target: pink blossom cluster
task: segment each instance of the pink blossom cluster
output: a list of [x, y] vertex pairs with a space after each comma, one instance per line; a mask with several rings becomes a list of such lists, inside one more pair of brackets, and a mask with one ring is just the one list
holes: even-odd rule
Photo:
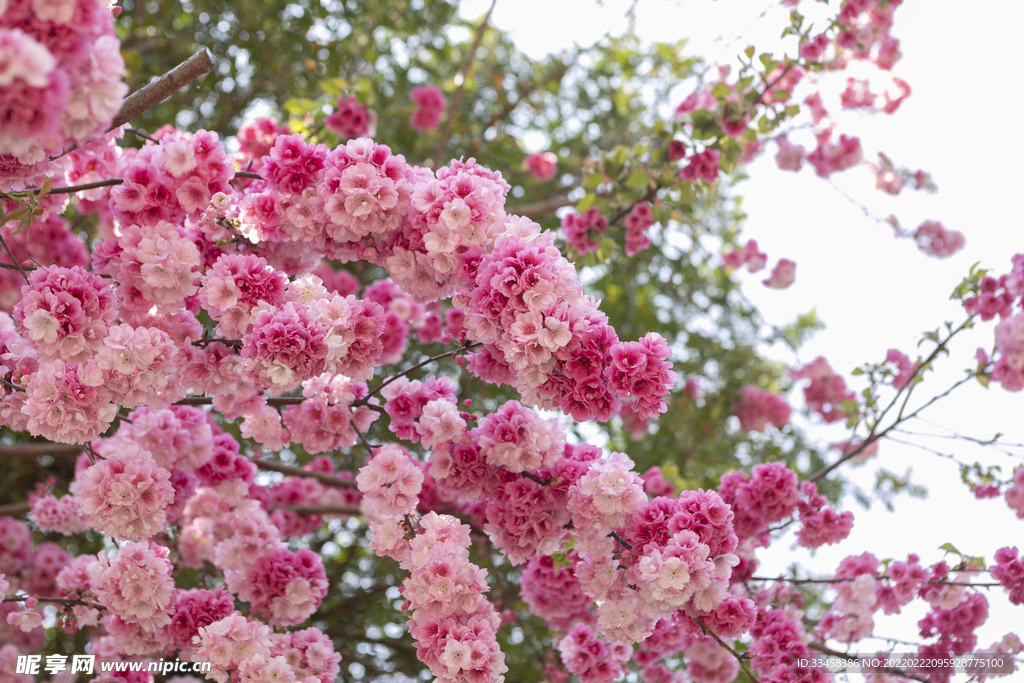
[[566, 243], [572, 250], [581, 255], [595, 251], [599, 245], [595, 238], [605, 233], [607, 226], [607, 220], [601, 213], [599, 207], [591, 207], [581, 213], [568, 213], [561, 219], [561, 225]]
[[281, 124], [272, 118], [262, 118], [254, 120], [246, 121], [239, 129], [235, 137], [240, 147], [236, 162], [239, 166], [257, 173], [262, 165], [262, 158], [268, 154], [279, 136], [290, 134], [290, 128], [285, 124]]
[[174, 590], [170, 613], [170, 622], [162, 629], [162, 634], [171, 649], [190, 650], [193, 644], [193, 638], [199, 635], [199, 630], [234, 613], [234, 600], [232, 595], [223, 588], [218, 587], [213, 590], [202, 589]]
[[570, 624], [580, 621], [585, 622], [591, 619], [589, 612], [593, 600], [584, 593], [575, 574], [575, 567], [579, 558], [573, 551], [563, 557], [546, 555], [532, 558], [523, 569], [521, 581], [521, 594], [531, 613], [542, 618], [554, 629], [567, 631]]
[[666, 395], [674, 388], [678, 376], [672, 369], [671, 357], [672, 352], [666, 340], [656, 333], [648, 333], [637, 342], [619, 342], [610, 349], [611, 361], [608, 372], [609, 384], [620, 398], [630, 397], [634, 399], [631, 404], [632, 410], [642, 418], [653, 418], [667, 411]]
[[527, 155], [525, 158], [523, 164], [527, 171], [537, 180], [541, 182], [554, 178], [557, 173], [557, 165], [558, 159], [557, 155], [551, 152], [538, 152]]
[[1019, 519], [1024, 519], [1024, 467], [1016, 467], [1010, 485], [1007, 489], [1005, 495], [1006, 504], [1017, 513], [1016, 514]]
[[104, 385], [113, 395], [113, 401], [122, 406], [130, 408], [148, 404], [155, 409], [166, 407], [184, 396], [184, 389], [180, 385], [174, 372], [176, 347], [164, 330], [150, 327], [136, 327], [123, 323], [112, 326], [96, 356], [96, 363], [104, 372]]
[[229, 671], [237, 668], [246, 661], [251, 661], [258, 657], [269, 658], [271, 645], [270, 628], [265, 624], [245, 617], [235, 612], [199, 629], [194, 641], [194, 655], [197, 661], [211, 662], [212, 670], [207, 676], [218, 683], [226, 683], [230, 678]]
[[799, 496], [797, 475], [781, 463], [766, 463], [754, 467], [749, 478], [740, 471], [723, 475], [718, 490], [724, 501], [729, 504], [735, 516], [735, 529], [739, 538], [744, 539], [764, 533], [769, 525], [781, 521], [795, 513]]
[[88, 566], [90, 587], [97, 597], [97, 601], [118, 618], [129, 624], [136, 624], [143, 632], [153, 632], [170, 624], [170, 607], [174, 590], [174, 582], [171, 576], [172, 566], [168, 560], [169, 552], [167, 548], [145, 541], [137, 543], [130, 542], [123, 545], [112, 560], [101, 552]]
[[[457, 387], [449, 378], [430, 375], [425, 381], [411, 380], [405, 377], [400, 377], [386, 384], [381, 391], [381, 395], [385, 400], [384, 409], [390, 419], [389, 430], [396, 434], [398, 438], [415, 442], [419, 440], [422, 432], [429, 433], [427, 428], [420, 429], [419, 423], [428, 404], [433, 404], [431, 411], [436, 419], [446, 412], [454, 423], [451, 409], [441, 404], [448, 404], [454, 408]], [[463, 419], [463, 428], [467, 425]]]
[[18, 324], [18, 331], [33, 342], [42, 359], [49, 360], [58, 358], [70, 363], [92, 358], [101, 347], [116, 313], [116, 304], [109, 286], [103, 279], [78, 266], [71, 268], [50, 266], [32, 271], [28, 284], [22, 288], [22, 298], [14, 308], [13, 315]]
[[886, 155], [878, 153], [879, 159], [877, 163], [869, 163], [868, 165], [875, 176], [876, 182], [876, 188], [892, 195], [898, 195], [903, 188], [909, 183], [916, 190], [925, 190], [933, 193], [936, 188], [929, 174], [922, 170], [912, 173], [906, 169], [896, 167]]
[[183, 229], [163, 220], [150, 223], [126, 225], [118, 238], [109, 238], [97, 244], [92, 256], [94, 269], [98, 272], [112, 276], [118, 282], [117, 295], [123, 314], [145, 316], [154, 306], [169, 311], [180, 310], [188, 297], [197, 293], [199, 281], [197, 271], [201, 264], [199, 251]]
[[707, 149], [703, 151], [692, 155], [688, 159], [688, 164], [680, 170], [679, 176], [685, 180], [694, 181], [699, 179], [707, 183], [713, 183], [718, 179], [719, 173], [719, 164], [720, 152], [716, 150]]
[[411, 574], [403, 582], [404, 609], [410, 610], [409, 629], [416, 642], [417, 656], [442, 683], [470, 681], [477, 683], [498, 683], [507, 669], [496, 639], [496, 631], [502, 621], [493, 606], [482, 594], [487, 591], [486, 571], [469, 562], [470, 528], [454, 518], [430, 512], [420, 518], [411, 540], [407, 540], [395, 517], [389, 517], [380, 523], [371, 522], [372, 546], [379, 555], [387, 554], [395, 558]]
[[[352, 447], [356, 443], [359, 433], [367, 432], [379, 414], [367, 406], [352, 407], [353, 403], [367, 397], [366, 383], [354, 381], [341, 374], [323, 374], [303, 382], [304, 401], [285, 409], [283, 417], [287, 430], [288, 439], [303, 446], [306, 451], [312, 454]], [[272, 418], [277, 419], [274, 409], [266, 409], [275, 414]]]
[[410, 125], [413, 130], [421, 132], [437, 127], [440, 117], [446, 109], [447, 101], [442, 91], [437, 86], [417, 86], [410, 91], [410, 99], [417, 105], [410, 119]]
[[799, 616], [794, 619], [782, 609], [759, 609], [756, 622], [751, 630], [753, 641], [748, 651], [752, 657], [752, 666], [758, 673], [758, 680], [770, 683], [790, 683], [797, 680], [803, 683], [825, 683], [832, 678], [827, 670], [817, 667], [800, 666], [797, 656], [810, 653], [805, 643], [806, 635], [799, 621]]
[[963, 302], [964, 308], [969, 314], [977, 315], [984, 321], [988, 321], [998, 316], [1001, 320], [1013, 314], [1013, 307], [1020, 295], [1019, 288], [1014, 288], [1011, 279], [1011, 273], [995, 278], [987, 275], [982, 277], [978, 285], [979, 295], [965, 298]]
[[[547, 409], [559, 408], [579, 420], [595, 418], [605, 421], [614, 414], [619, 400], [604, 374], [611, 361], [610, 350], [618, 341], [614, 332], [592, 301], [583, 297], [574, 268], [556, 251], [551, 233], [540, 234], [537, 224], [524, 220], [506, 223], [509, 232], [497, 240], [493, 251], [480, 261], [476, 274], [476, 287], [464, 289], [455, 299], [455, 305], [466, 311], [466, 328], [468, 337], [497, 346], [498, 354], [480, 349], [469, 369], [486, 381], [505, 381], [512, 372], [524, 403]], [[647, 384], [649, 401], [659, 401], [668, 389]]]
[[104, 445], [93, 446], [101, 451], [119, 440], [127, 444], [135, 444], [151, 454], [157, 465], [168, 470], [175, 468], [192, 471], [202, 467], [213, 455], [213, 443], [214, 431], [207, 419], [205, 411], [198, 407], [174, 405], [167, 409], [154, 410], [148, 407], [141, 407], [131, 412], [128, 416], [131, 422], [123, 422], [114, 437], [104, 440]]
[[646, 202], [641, 202], [634, 205], [623, 221], [626, 228], [625, 241], [625, 251], [627, 256], [632, 256], [650, 247], [652, 243], [645, 231], [656, 223], [652, 216], [651, 205]]
[[132, 539], [147, 538], [164, 530], [167, 522], [166, 509], [174, 499], [174, 489], [170, 482], [170, 473], [156, 463], [148, 452], [133, 444], [79, 472], [71, 486], [71, 491], [79, 503], [84, 521], [91, 527], [118, 538]]
[[0, 570], [9, 576], [16, 574], [29, 560], [32, 544], [32, 537], [27, 525], [20, 521], [10, 517], [0, 517]]
[[727, 268], [734, 269], [738, 269], [744, 266], [752, 273], [762, 270], [765, 266], [768, 258], [766, 254], [759, 251], [757, 240], [750, 239], [746, 243], [742, 249], [736, 250], [735, 249], [723, 254], [723, 265]]
[[6, 65], [0, 76], [0, 118], [5, 123], [0, 136], [0, 156], [15, 156], [21, 164], [32, 165], [62, 150], [102, 134], [117, 113], [129, 88], [122, 81], [125, 68], [114, 29], [114, 21], [110, 6], [98, 0], [79, 2], [43, 3], [6, 3], [0, 15], [0, 62]]
[[284, 657], [297, 679], [310, 683], [316, 683], [316, 681], [309, 681], [309, 677], [315, 677], [321, 683], [330, 683], [335, 680], [340, 672], [341, 655], [335, 652], [332, 641], [321, 630], [314, 628], [309, 628], [283, 633], [272, 633], [270, 649], [272, 655], [276, 657]]
[[1009, 593], [1010, 602], [1017, 605], [1024, 604], [1024, 557], [1018, 557], [1018, 549], [1014, 547], [1005, 547], [995, 551], [995, 565], [989, 569], [990, 573]]
[[254, 255], [232, 254], [222, 254], [202, 278], [203, 284], [199, 292], [200, 302], [211, 318], [218, 321], [218, 335], [228, 338], [240, 338], [248, 333], [257, 314], [265, 308], [275, 308], [284, 302], [288, 279], [286, 275], [270, 267], [265, 259]]
[[[422, 330], [426, 322], [425, 318], [426, 310], [422, 304], [415, 301], [413, 297], [391, 280], [381, 280], [367, 287], [364, 293], [365, 299], [379, 304], [384, 310], [384, 327], [380, 339], [383, 349], [379, 365], [390, 365], [398, 363], [405, 356], [411, 332]], [[447, 309], [453, 313], [455, 309]]]
[[991, 373], [993, 379], [1001, 384], [1007, 391], [1019, 391], [1024, 388], [1024, 312], [1019, 311], [1012, 316], [1001, 320], [995, 327], [995, 359]]
[[117, 409], [113, 402], [114, 394], [104, 385], [105, 373], [94, 361], [88, 360], [78, 363], [66, 363], [60, 359], [39, 365], [37, 370], [29, 377], [25, 389], [25, 397], [21, 412], [28, 418], [24, 425], [31, 434], [62, 443], [83, 443], [95, 438], [105, 431], [116, 415]]
[[761, 282], [767, 287], [774, 289], [786, 289], [794, 283], [796, 278], [796, 263], [789, 259], [784, 258], [779, 260], [772, 270], [769, 277]]
[[965, 238], [961, 232], [947, 229], [938, 221], [925, 220], [910, 235], [921, 251], [930, 256], [941, 258], [947, 258], [964, 248]]
[[209, 205], [215, 194], [232, 192], [228, 182], [233, 177], [234, 169], [216, 133], [201, 130], [192, 135], [175, 131], [161, 135], [157, 144], [148, 144], [139, 150], [123, 170], [124, 183], [111, 190], [111, 206], [115, 217], [123, 225], [155, 226], [164, 221], [180, 227], [185, 217], [197, 218]]
[[45, 531], [55, 531], [64, 535], [71, 535], [85, 531], [89, 528], [82, 516], [79, 500], [74, 495], [66, 495], [58, 498], [51, 492], [45, 490], [41, 492], [34, 492], [29, 494], [29, 500], [31, 507], [32, 520], [39, 529]]
[[826, 133], [818, 136], [818, 146], [806, 156], [806, 161], [813, 166], [818, 177], [828, 177], [834, 173], [846, 170], [861, 163], [863, 159], [863, 152], [859, 138], [851, 137], [841, 134], [837, 142], [832, 142], [830, 134]]
[[848, 413], [844, 412], [843, 403], [856, 401], [856, 395], [848, 389], [842, 376], [835, 373], [826, 359], [820, 356], [811, 362], [799, 368], [792, 368], [787, 373], [792, 380], [808, 379], [811, 383], [803, 388], [803, 393], [807, 407], [818, 414], [825, 422], [830, 424], [848, 418]]
[[781, 136], [775, 139], [778, 149], [775, 159], [777, 165], [780, 170], [798, 172], [802, 167], [803, 161], [807, 154], [806, 150], [802, 145], [791, 143], [786, 136]]
[[[899, 614], [902, 607], [910, 603], [918, 592], [931, 577], [930, 572], [919, 564], [919, 556], [910, 554], [905, 562], [899, 561], [893, 562], [886, 571], [887, 582], [878, 584], [876, 593], [877, 607], [882, 609], [885, 614]], [[877, 562], [873, 563], [869, 562], [867, 567], [862, 568], [864, 572], [873, 575], [877, 572]]]
[[356, 480], [368, 510], [378, 517], [399, 517], [412, 513], [415, 509], [424, 476], [421, 471], [399, 445], [385, 444], [376, 450], [374, 454], [359, 471]]
[[343, 97], [339, 95], [335, 104], [335, 111], [324, 119], [324, 125], [330, 130], [338, 134], [343, 140], [373, 136], [375, 132], [377, 117], [376, 113], [369, 110], [366, 105], [361, 104], [356, 96]]
[[618, 650], [609, 646], [606, 642], [594, 633], [588, 625], [578, 622], [557, 644], [560, 656], [568, 671], [578, 676], [581, 683], [610, 683], [625, 673], [623, 665], [631, 659], [632, 649]]
[[741, 429], [765, 432], [768, 424], [781, 428], [790, 422], [791, 408], [783, 395], [754, 385], [744, 385], [737, 393], [732, 405], [732, 412], [739, 420]]
[[536, 412], [526, 408], [516, 401], [508, 401], [494, 412], [486, 415], [474, 431], [475, 440], [485, 461], [493, 467], [502, 467], [512, 473], [552, 468], [558, 458], [563, 454], [565, 443], [565, 434], [556, 422], [542, 419]]
[[817, 493], [817, 486], [812, 482], [806, 481], [801, 484], [801, 493], [808, 499], [797, 502], [801, 526], [797, 533], [797, 541], [801, 546], [812, 549], [828, 544], [834, 544], [848, 537], [854, 522], [853, 513], [849, 511], [839, 512], [834, 508], [827, 506], [827, 498]]
[[254, 561], [246, 573], [245, 580], [238, 593], [240, 599], [250, 603], [253, 613], [267, 615], [270, 625], [293, 625], [301, 623], [314, 613], [327, 593], [328, 585], [324, 567], [318, 555], [306, 548], [295, 552], [281, 547], [263, 555]]

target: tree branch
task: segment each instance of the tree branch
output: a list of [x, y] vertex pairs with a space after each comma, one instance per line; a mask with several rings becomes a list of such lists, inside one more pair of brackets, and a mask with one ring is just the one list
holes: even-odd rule
[[360, 516], [361, 514], [359, 505], [329, 504], [321, 504], [319, 505], [281, 505], [273, 506], [270, 510], [288, 510], [300, 515], [316, 516], [317, 515], [337, 515]]
[[260, 469], [266, 471], [271, 471], [293, 476], [312, 478], [316, 479], [326, 485], [338, 488], [357, 488], [357, 484], [354, 480], [346, 479], [320, 472], [307, 470], [283, 464], [263, 460], [253, 459], [252, 462]]
[[20, 516], [29, 512], [31, 508], [29, 503], [17, 503], [0, 506], [0, 517], [15, 517]]
[[204, 48], [173, 69], [129, 96], [124, 102], [121, 109], [113, 121], [109, 130], [116, 128], [139, 116], [186, 86], [192, 81], [209, 72], [214, 66], [209, 52]]
[[76, 456], [84, 450], [82, 446], [73, 444], [29, 443], [22, 443], [18, 444], [6, 444], [0, 445], [0, 458], [33, 458], [45, 455], [57, 457]]
[[463, 65], [460, 72], [461, 80], [452, 98], [451, 104], [448, 108], [448, 114], [445, 125], [433, 158], [433, 168], [438, 169], [443, 158], [451, 135], [455, 117], [455, 113], [461, 100], [467, 82], [472, 72], [473, 59], [481, 44], [497, 0], [492, 0], [489, 10], [478, 28], [473, 42], [465, 57]]

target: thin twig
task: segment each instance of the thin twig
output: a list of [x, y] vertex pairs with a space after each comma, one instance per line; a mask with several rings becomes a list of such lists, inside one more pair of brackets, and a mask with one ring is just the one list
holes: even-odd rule
[[455, 116], [467, 82], [471, 76], [473, 59], [481, 44], [497, 0], [492, 0], [489, 10], [478, 28], [473, 42], [465, 57], [463, 65], [460, 72], [461, 80], [452, 98], [451, 104], [448, 108], [448, 116], [433, 158], [433, 168], [438, 168], [443, 158], [452, 132]]
[[22, 275], [26, 283], [29, 283], [29, 278], [25, 270], [22, 266], [19, 259], [14, 256], [2, 234], [0, 234], [0, 244], [2, 244], [3, 248], [6, 252], [13, 263]]
[[744, 672], [752, 683], [759, 683], [758, 679], [754, 676], [750, 668], [747, 656], [741, 654], [728, 644], [705, 624], [701, 617], [697, 616], [695, 620], [701, 627], [704, 633], [711, 636], [718, 644], [729, 652], [739, 663]]
[[365, 397], [354, 402], [351, 406], [356, 407], [368, 404], [369, 399], [377, 394], [388, 385], [412, 372], [425, 366], [432, 362], [481, 346], [483, 342], [471, 342], [462, 345], [457, 349], [433, 356], [395, 375], [390, 377], [368, 393]]

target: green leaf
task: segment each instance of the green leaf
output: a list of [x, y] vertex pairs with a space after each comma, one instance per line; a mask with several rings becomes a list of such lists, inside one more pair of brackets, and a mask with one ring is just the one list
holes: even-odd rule
[[777, 90], [773, 92], [772, 97], [773, 100], [784, 101], [789, 99], [791, 95], [788, 91], [784, 90]]
[[950, 543], [947, 542], [939, 547], [938, 549], [943, 550], [947, 553], [951, 553], [962, 557], [962, 553]]
[[605, 181], [605, 173], [597, 172], [588, 174], [584, 178], [582, 185], [583, 188], [589, 191], [593, 191], [594, 190]]
[[582, 213], [589, 209], [594, 203], [596, 199], [596, 195], [592, 192], [588, 192], [578, 204], [577, 207], [577, 212]]
[[752, 59], [755, 52], [755, 47], [752, 45], [747, 47], [744, 51], [744, 53], [748, 58]]
[[731, 94], [731, 90], [725, 83], [719, 83], [712, 89], [711, 94], [712, 96], [718, 98], [725, 98]]
[[626, 182], [626, 186], [631, 189], [639, 189], [647, 186], [649, 181], [647, 173], [645, 169], [641, 167], [637, 167], [632, 172]]

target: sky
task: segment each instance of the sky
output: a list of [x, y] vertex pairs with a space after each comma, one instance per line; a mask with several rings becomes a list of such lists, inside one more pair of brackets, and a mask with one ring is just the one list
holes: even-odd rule
[[[835, 187], [806, 168], [796, 174], [779, 171], [774, 165], [774, 146], [748, 169], [751, 178], [739, 186], [749, 217], [743, 235], [757, 240], [772, 262], [785, 256], [797, 262], [797, 284], [782, 292], [762, 287], [763, 273], [742, 275], [745, 292], [771, 323], [784, 324], [813, 307], [827, 327], [804, 346], [797, 359], [775, 348], [769, 352], [784, 360], [806, 362], [821, 354], [859, 390], [848, 373], [859, 364], [882, 361], [890, 347], [914, 356], [922, 333], [965, 316], [949, 295], [975, 262], [999, 275], [1010, 268], [1010, 255], [1023, 250], [1020, 211], [1015, 204], [1024, 178], [1016, 162], [1024, 156], [1024, 139], [1005, 122], [1023, 96], [1008, 66], [1016, 61], [1024, 4], [1005, 0], [970, 6], [945, 0], [907, 0], [896, 12], [894, 31], [904, 56], [892, 73], [909, 82], [913, 92], [894, 115], [841, 115], [838, 130], [861, 138], [867, 159], [882, 150], [899, 165], [930, 172], [939, 190], [934, 195], [906, 190], [895, 199], [875, 189], [871, 173], [862, 167], [834, 176]], [[1024, 520], [1018, 520], [1002, 498], [977, 502], [960, 481], [956, 463], [914, 447], [884, 440], [877, 460], [843, 473], [870, 491], [878, 465], [901, 474], [911, 467], [913, 481], [929, 489], [926, 501], [898, 496], [894, 514], [877, 504], [867, 511], [848, 498], [844, 504], [857, 518], [848, 540], [819, 550], [813, 557], [786, 537], [761, 554], [760, 575], [777, 575], [795, 561], [821, 576], [833, 571], [841, 558], [869, 550], [880, 558], [905, 559], [909, 552], [919, 553], [925, 566], [944, 558], [939, 546], [949, 541], [966, 554], [991, 559], [995, 550], [1008, 544], [1024, 548]], [[768, 0], [637, 0], [634, 11], [637, 35], [653, 42], [690, 38], [687, 52], [727, 64], [750, 43], [761, 51], [781, 47], [779, 35], [788, 22], [788, 9]], [[537, 57], [625, 31], [630, 0], [504, 0], [498, 0], [492, 23], [509, 32], [522, 50]], [[1023, 396], [971, 382], [905, 427], [910, 431], [948, 436], [953, 432], [986, 439], [1001, 431], [1005, 442], [1024, 444]], [[890, 228], [867, 218], [843, 193], [882, 217], [894, 214], [910, 229], [929, 218], [966, 234], [966, 249], [944, 261], [925, 256], [908, 240], [895, 240]], [[973, 363], [974, 349], [993, 346], [992, 322], [965, 333], [916, 392], [927, 398], [954, 384]], [[900, 439], [937, 449], [965, 463], [1001, 464], [1007, 477], [1024, 455], [1019, 447], [1007, 455], [956, 440], [902, 434]], [[1024, 637], [1024, 606], [1012, 607], [1001, 588], [989, 592], [990, 620], [978, 631], [980, 648], [1014, 630]], [[876, 634], [919, 642], [916, 623], [927, 610], [918, 600], [900, 616], [876, 618]], [[814, 426], [809, 431], [825, 443], [845, 438], [843, 428]], [[465, 0], [463, 16], [477, 18], [486, 12], [490, 0]], [[821, 88], [835, 98], [846, 82], [839, 74]], [[824, 8], [805, 0], [800, 9], [809, 13]], [[876, 641], [866, 651], [883, 648]]]

